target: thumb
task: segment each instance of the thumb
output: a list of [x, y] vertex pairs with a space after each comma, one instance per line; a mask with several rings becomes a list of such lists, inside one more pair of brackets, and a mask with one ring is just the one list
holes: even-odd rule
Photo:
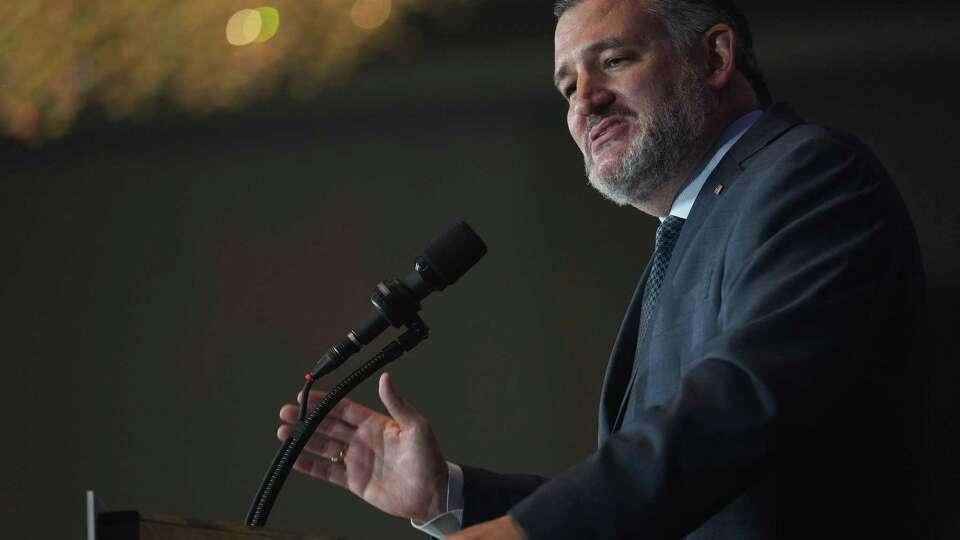
[[419, 417], [419, 413], [415, 409], [399, 396], [393, 385], [391, 376], [387, 373], [383, 373], [380, 378], [378, 392], [381, 400], [385, 406], [389, 414], [404, 427], [408, 427], [415, 423]]

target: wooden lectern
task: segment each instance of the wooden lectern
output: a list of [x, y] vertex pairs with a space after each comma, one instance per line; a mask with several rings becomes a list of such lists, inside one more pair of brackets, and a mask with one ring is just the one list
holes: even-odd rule
[[105, 512], [93, 490], [87, 490], [86, 495], [86, 540], [345, 540], [330, 536], [307, 535], [273, 530], [250, 528], [240, 524], [211, 521], [203, 521], [162, 514], [142, 513], [135, 511], [113, 511]]
[[96, 519], [96, 540], [343, 540], [329, 536], [306, 535], [262, 529], [252, 529], [241, 525], [218, 522], [206, 522], [160, 514], [149, 514], [132, 511], [99, 513]]

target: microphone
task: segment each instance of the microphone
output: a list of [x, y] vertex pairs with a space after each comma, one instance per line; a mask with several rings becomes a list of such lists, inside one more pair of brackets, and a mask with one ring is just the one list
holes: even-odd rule
[[[326, 416], [353, 388], [383, 367], [411, 350], [428, 336], [429, 328], [417, 314], [421, 308], [420, 301], [433, 292], [442, 290], [455, 282], [485, 255], [487, 247], [475, 232], [465, 222], [459, 222], [430, 244], [421, 256], [416, 259], [414, 270], [403, 279], [388, 279], [377, 285], [371, 298], [373, 308], [370, 315], [362, 325], [348, 332], [346, 339], [330, 348], [305, 377], [298, 419], [291, 434], [279, 449], [258, 490], [248, 512], [246, 524], [251, 527], [263, 527], [275, 501], [293, 465], [309, 439]], [[332, 371], [391, 325], [397, 327], [406, 326], [406, 331], [371, 359], [362, 365], [327, 393], [307, 416], [307, 399], [311, 387], [316, 379]]]
[[305, 377], [309, 383], [331, 372], [341, 365], [352, 355], [374, 339], [390, 326], [399, 328], [419, 319], [417, 314], [421, 309], [420, 301], [435, 291], [440, 291], [453, 284], [480, 260], [487, 253], [487, 246], [472, 228], [463, 221], [455, 224], [427, 246], [422, 255], [416, 258], [414, 270], [402, 279], [392, 279], [384, 280], [376, 286], [371, 296], [372, 309], [370, 314], [362, 324], [347, 332], [346, 339], [330, 348]]

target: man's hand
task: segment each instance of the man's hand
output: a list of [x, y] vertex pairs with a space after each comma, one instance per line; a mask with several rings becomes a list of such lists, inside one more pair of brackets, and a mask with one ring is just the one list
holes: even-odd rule
[[508, 515], [497, 519], [485, 522], [463, 530], [453, 535], [447, 536], [445, 540], [527, 540], [527, 536], [513, 518]]
[[[384, 372], [379, 381], [379, 395], [390, 416], [386, 416], [346, 399], [342, 400], [322, 422], [295, 463], [294, 470], [335, 484], [347, 489], [375, 507], [391, 515], [425, 521], [446, 510], [446, 497], [448, 470], [428, 421], [396, 393], [389, 375]], [[297, 421], [298, 405], [286, 404], [280, 410], [280, 420], [291, 424]], [[311, 408], [326, 394], [321, 391], [311, 391], [308, 403]], [[278, 439], [285, 440], [292, 431], [291, 426], [284, 424], [277, 431]]]

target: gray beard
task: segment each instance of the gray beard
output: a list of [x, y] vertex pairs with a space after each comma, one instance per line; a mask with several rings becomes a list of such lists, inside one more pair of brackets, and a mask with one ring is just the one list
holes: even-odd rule
[[584, 158], [588, 182], [606, 198], [620, 206], [630, 205], [639, 206], [650, 201], [651, 197], [679, 174], [701, 158], [706, 119], [711, 110], [712, 98], [706, 86], [689, 66], [683, 66], [674, 90], [664, 101], [649, 108], [653, 113], [635, 137], [623, 158], [610, 174], [600, 176], [591, 158]]

